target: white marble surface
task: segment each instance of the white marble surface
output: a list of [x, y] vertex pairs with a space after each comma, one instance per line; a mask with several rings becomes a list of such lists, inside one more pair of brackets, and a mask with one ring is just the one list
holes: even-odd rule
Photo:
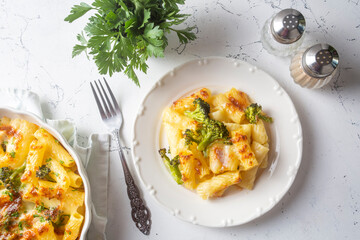
[[[175, 218], [156, 205], [145, 191], [144, 195], [152, 212], [153, 226], [150, 236], [142, 236], [131, 222], [129, 206], [125, 191], [121, 166], [115, 154], [111, 162], [109, 193], [109, 222], [107, 228], [108, 239], [285, 239], [358, 239], [360, 234], [360, 71], [358, 67], [360, 63], [360, 8], [358, 0], [291, 1], [287, 0], [245, 1], [223, 0], [188, 0], [183, 10], [192, 15], [186, 23], [197, 25], [198, 39], [187, 46], [179, 45], [174, 35], [170, 36], [165, 59], [150, 59], [148, 75], [139, 74], [142, 86], [138, 88], [120, 73], [108, 79], [121, 105], [126, 119], [123, 131], [125, 143], [130, 145], [132, 125], [141, 100], [157, 79], [174, 67], [190, 59], [208, 56], [225, 56], [244, 60], [265, 70], [275, 77], [291, 97], [298, 111], [303, 126], [304, 144], [303, 160], [295, 182], [286, 196], [269, 212], [257, 220], [239, 227], [213, 229], [189, 224]], [[63, 21], [75, 1], [0, 0], [0, 87], [16, 87], [30, 90], [40, 94], [46, 118], [69, 118], [76, 122], [81, 142], [86, 143], [90, 132], [104, 132], [105, 128], [101, 122], [89, 88], [89, 81], [99, 78], [95, 65], [83, 56], [71, 59], [71, 50], [76, 41], [76, 34], [80, 32], [87, 19], [69, 24]], [[307, 21], [308, 42], [328, 42], [339, 51], [341, 66], [341, 78], [320, 90], [303, 90], [292, 82], [288, 71], [289, 59], [271, 56], [263, 49], [259, 40], [262, 23], [275, 12], [288, 7], [296, 8], [303, 13]]]

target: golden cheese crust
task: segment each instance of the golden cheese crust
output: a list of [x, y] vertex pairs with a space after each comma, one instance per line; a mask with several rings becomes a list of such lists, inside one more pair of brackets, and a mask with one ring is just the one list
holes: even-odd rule
[[[244, 111], [251, 103], [247, 94], [234, 88], [224, 93], [212, 95], [210, 90], [206, 88], [202, 88], [186, 97], [174, 101], [171, 106], [164, 110], [162, 119], [167, 137], [172, 157], [179, 156], [179, 169], [181, 174], [184, 187], [195, 191], [204, 199], [222, 196], [226, 189], [233, 185], [250, 190], [253, 189], [259, 168], [267, 168], [269, 146], [267, 133], [263, 122], [260, 120], [255, 124], [251, 124], [247, 121]], [[196, 130], [201, 124], [185, 115], [184, 111], [192, 111], [196, 108], [193, 103], [196, 98], [200, 98], [209, 104], [210, 108], [209, 118], [223, 122], [229, 132], [231, 145], [220, 141], [215, 141], [207, 148], [206, 152], [201, 152], [197, 150], [197, 145], [194, 141], [190, 145], [185, 143], [184, 132], [187, 129]]]
[[10, 119], [4, 116], [0, 121], [0, 235], [0, 239], [79, 239], [85, 213], [84, 202], [84, 190], [81, 178], [77, 171], [77, 167], [72, 157], [60, 143], [49, 133], [44, 129], [23, 119]]

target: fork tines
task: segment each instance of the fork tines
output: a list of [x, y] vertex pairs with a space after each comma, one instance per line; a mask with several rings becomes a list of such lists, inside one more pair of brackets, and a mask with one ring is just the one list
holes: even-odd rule
[[[117, 102], [105, 78], [103, 78], [108, 92], [109, 94], [106, 92], [100, 80], [96, 81], [94, 81], [94, 85], [96, 86], [97, 92], [95, 89], [92, 83], [90, 81], [91, 88], [101, 115], [102, 119], [105, 119], [116, 116], [116, 115], [121, 113]], [[98, 96], [100, 96], [101, 101], [100, 101]], [[110, 98], [107, 96], [110, 95]]]

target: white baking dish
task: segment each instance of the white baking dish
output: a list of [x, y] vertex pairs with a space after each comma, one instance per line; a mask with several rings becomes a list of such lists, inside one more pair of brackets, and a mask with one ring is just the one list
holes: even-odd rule
[[60, 133], [52, 127], [50, 126], [34, 114], [28, 112], [22, 111], [7, 107], [0, 107], [0, 118], [4, 116], [11, 118], [18, 118], [26, 120], [35, 124], [45, 129], [55, 137], [64, 147], [74, 159], [78, 168], [78, 171], [83, 181], [85, 194], [85, 217], [83, 226], [80, 237], [80, 240], [85, 240], [88, 229], [91, 222], [91, 201], [90, 186], [85, 169], [82, 164], [80, 158], [74, 150]]

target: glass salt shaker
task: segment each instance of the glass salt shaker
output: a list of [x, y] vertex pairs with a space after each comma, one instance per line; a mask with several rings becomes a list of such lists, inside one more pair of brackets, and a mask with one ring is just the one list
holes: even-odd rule
[[271, 18], [267, 20], [262, 29], [261, 36], [261, 40], [264, 48], [270, 53], [277, 56], [287, 56], [291, 55], [296, 52], [301, 45], [303, 41], [304, 37], [303, 36], [305, 29], [306, 24], [304, 16], [298, 11], [294, 9], [284, 9], [276, 14]]
[[301, 86], [301, 87], [313, 89], [314, 88], [320, 88], [329, 83], [332, 79], [336, 79], [339, 75], [339, 56], [336, 50], [331, 46], [327, 44], [317, 44], [305, 50], [299, 51], [292, 59], [290, 67], [290, 73], [295, 82]]

